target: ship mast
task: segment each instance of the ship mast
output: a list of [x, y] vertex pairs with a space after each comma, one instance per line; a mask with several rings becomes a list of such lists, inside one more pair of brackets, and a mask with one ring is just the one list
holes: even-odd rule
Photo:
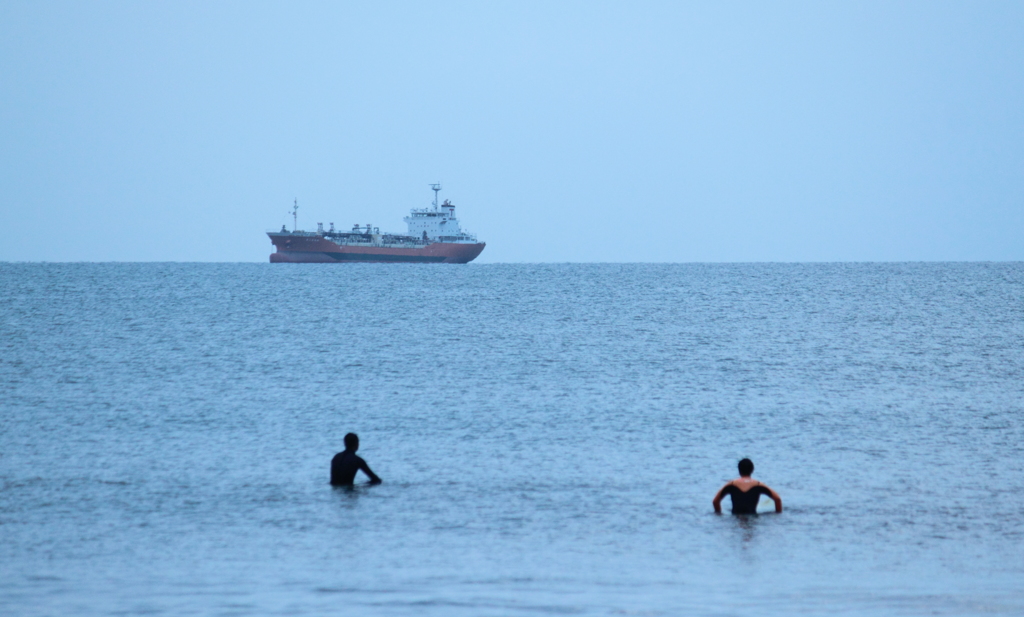
[[293, 232], [297, 231], [297, 212], [298, 208], [297, 201], [296, 197], [293, 207], [292, 211], [293, 219]]
[[435, 193], [435, 198], [433, 204], [435, 212], [438, 210], [438, 194], [441, 189], [441, 183], [435, 183], [430, 185], [432, 189]]

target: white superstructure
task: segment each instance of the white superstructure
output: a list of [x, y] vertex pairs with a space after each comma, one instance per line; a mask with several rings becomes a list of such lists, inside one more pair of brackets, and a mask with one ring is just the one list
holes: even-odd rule
[[438, 205], [438, 193], [441, 189], [440, 184], [432, 184], [431, 188], [436, 193], [432, 208], [412, 209], [409, 216], [403, 218], [408, 227], [408, 235], [420, 239], [442, 242], [465, 243], [477, 243], [475, 236], [462, 231], [459, 222], [454, 213], [455, 206], [446, 199], [442, 204]]

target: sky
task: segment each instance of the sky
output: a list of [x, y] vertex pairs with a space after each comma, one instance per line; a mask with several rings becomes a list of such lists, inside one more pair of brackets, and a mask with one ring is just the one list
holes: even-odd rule
[[1, 261], [267, 261], [272, 248], [265, 232], [289, 222], [292, 200], [299, 200], [299, 226], [369, 224], [403, 233], [409, 208], [429, 206], [433, 181], [457, 207], [463, 227], [488, 244], [478, 262], [675, 262], [1024, 260], [1024, 2], [524, 2], [55, 2], [14, 0], [0, 3], [0, 191]]

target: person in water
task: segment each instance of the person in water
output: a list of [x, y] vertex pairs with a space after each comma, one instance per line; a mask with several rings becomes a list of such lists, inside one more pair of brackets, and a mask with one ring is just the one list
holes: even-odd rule
[[715, 496], [713, 503], [715, 513], [721, 514], [721, 502], [726, 495], [731, 496], [732, 514], [755, 514], [759, 499], [762, 494], [767, 496], [775, 502], [775, 512], [781, 513], [783, 509], [781, 497], [769, 487], [751, 478], [754, 468], [752, 461], [746, 458], [740, 461], [738, 465], [740, 477], [727, 483]]
[[331, 462], [331, 477], [330, 481], [331, 485], [348, 486], [353, 486], [357, 471], [362, 470], [370, 479], [370, 484], [379, 484], [383, 481], [373, 472], [362, 458], [356, 455], [359, 445], [359, 437], [353, 433], [347, 433], [344, 438], [345, 450], [335, 455]]

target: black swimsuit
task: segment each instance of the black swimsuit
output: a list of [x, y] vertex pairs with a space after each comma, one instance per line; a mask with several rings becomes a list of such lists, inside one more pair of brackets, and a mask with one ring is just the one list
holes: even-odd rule
[[760, 496], [761, 495], [771, 496], [770, 490], [763, 485], [758, 484], [746, 491], [741, 490], [738, 486], [731, 484], [722, 489], [722, 494], [731, 496], [732, 508], [732, 514], [755, 514]]
[[346, 450], [334, 456], [331, 462], [331, 477], [330, 484], [335, 485], [353, 486], [357, 471], [362, 470], [370, 477], [372, 481], [379, 481], [379, 479], [370, 469], [364, 460], [353, 452]]

